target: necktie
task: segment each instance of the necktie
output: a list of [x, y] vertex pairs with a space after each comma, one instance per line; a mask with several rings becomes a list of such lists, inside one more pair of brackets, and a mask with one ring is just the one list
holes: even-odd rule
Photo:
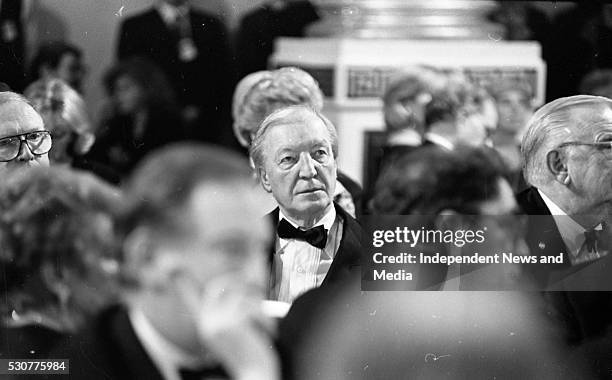
[[600, 247], [600, 241], [599, 237], [606, 229], [606, 225], [603, 221], [597, 226], [601, 226], [601, 229], [592, 228], [584, 232], [585, 238], [585, 244], [587, 251], [592, 253], [597, 252]]
[[224, 369], [220, 366], [215, 366], [213, 367], [206, 367], [199, 369], [186, 369], [184, 368], [179, 370], [180, 375], [182, 380], [192, 380], [215, 379], [230, 379]]
[[287, 239], [295, 239], [304, 241], [317, 248], [324, 249], [327, 242], [327, 230], [322, 225], [306, 230], [302, 230], [294, 227], [286, 220], [282, 218], [277, 227], [277, 233], [280, 238]]

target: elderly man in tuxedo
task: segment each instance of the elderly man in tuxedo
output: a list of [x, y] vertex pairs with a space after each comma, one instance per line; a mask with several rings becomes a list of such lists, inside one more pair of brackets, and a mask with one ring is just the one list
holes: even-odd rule
[[27, 167], [38, 166], [49, 166], [48, 153], [53, 145], [50, 133], [45, 128], [41, 117], [22, 95], [8, 91], [0, 93], [0, 178], [7, 174]]
[[280, 207], [268, 215], [277, 227], [276, 239], [271, 254], [272, 271], [270, 290], [270, 298], [289, 303], [309, 289], [340, 280], [353, 269], [358, 267], [361, 229], [354, 219], [333, 203], [337, 172], [337, 134], [332, 123], [317, 111], [304, 106], [291, 106], [276, 111], [266, 118], [257, 132], [250, 148], [250, 154], [264, 190], [272, 194]]
[[568, 330], [568, 339], [573, 342], [597, 335], [606, 329], [612, 320], [612, 292], [578, 292], [573, 290], [612, 290], [608, 281], [605, 266], [612, 257], [608, 256], [612, 202], [612, 100], [603, 97], [579, 95], [555, 100], [545, 105], [536, 112], [530, 120], [522, 142], [521, 152], [524, 163], [524, 174], [526, 181], [531, 187], [518, 195], [518, 202], [529, 215], [547, 215], [543, 217], [531, 217], [527, 240], [533, 254], [564, 255], [564, 264], [529, 267], [534, 271], [533, 276], [544, 289], [571, 290], [566, 292], [550, 292], [546, 294]]
[[262, 305], [266, 289], [266, 249], [270, 239], [270, 228], [261, 218], [255, 206], [257, 195], [250, 190], [251, 175], [244, 159], [224, 149], [197, 145], [174, 145], [157, 152], [143, 162], [125, 187], [129, 205], [120, 221], [122, 226], [124, 259], [120, 269], [126, 291], [122, 307], [111, 309], [102, 314], [89, 330], [71, 339], [68, 353], [57, 352], [53, 357], [69, 357], [71, 361], [71, 378], [154, 379], [165, 380], [225, 378], [240, 379], [278, 379], [280, 370], [275, 350], [267, 330], [270, 321], [263, 316]]

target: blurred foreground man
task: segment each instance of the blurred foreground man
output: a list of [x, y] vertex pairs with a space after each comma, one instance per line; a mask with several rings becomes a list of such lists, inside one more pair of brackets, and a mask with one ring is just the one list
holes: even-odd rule
[[337, 134], [332, 123], [316, 111], [304, 106], [291, 106], [274, 112], [265, 119], [257, 132], [250, 148], [250, 154], [264, 190], [272, 194], [279, 205], [269, 216], [277, 228], [276, 240], [271, 252], [272, 272], [269, 298], [285, 302], [291, 302], [307, 290], [339, 280], [359, 265], [361, 228], [354, 219], [332, 201], [337, 178]]
[[546, 294], [559, 317], [566, 326], [569, 340], [575, 343], [587, 338], [599, 335], [607, 328], [612, 320], [612, 292], [579, 292], [575, 290], [612, 290], [609, 281], [609, 265], [610, 217], [612, 209], [612, 100], [603, 97], [580, 95], [555, 100], [545, 105], [536, 112], [530, 120], [521, 147], [526, 182], [532, 186], [518, 196], [519, 203], [528, 214], [550, 216], [531, 221], [527, 240], [533, 254], [564, 255], [564, 265], [532, 267], [534, 279], [545, 289], [564, 290], [568, 292], [552, 292]]
[[124, 221], [124, 261], [122, 271], [126, 286], [125, 306], [107, 311], [89, 331], [71, 340], [68, 356], [71, 360], [71, 378], [138, 379], [278, 379], [279, 366], [261, 309], [266, 283], [266, 248], [269, 242], [268, 224], [258, 216], [251, 189], [248, 165], [241, 159], [222, 149], [193, 145], [175, 145], [158, 152], [144, 161], [127, 185], [126, 194], [133, 201]]
[[45, 128], [41, 117], [22, 95], [8, 91], [0, 93], [0, 179], [11, 172], [33, 166], [49, 166], [48, 153], [52, 146], [51, 135]]

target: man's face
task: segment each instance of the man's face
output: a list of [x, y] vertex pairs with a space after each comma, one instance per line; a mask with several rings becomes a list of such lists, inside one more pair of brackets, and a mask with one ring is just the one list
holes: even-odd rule
[[140, 108], [144, 107], [144, 93], [140, 86], [129, 76], [124, 75], [117, 78], [114, 87], [113, 95], [118, 109], [122, 114], [135, 114]]
[[[577, 196], [581, 198], [587, 207], [592, 207], [604, 203], [612, 203], [612, 151], [609, 145], [597, 146], [582, 145], [580, 146], [570, 146], [566, 148], [568, 153], [567, 160], [568, 172]], [[583, 143], [612, 142], [612, 108], [606, 107], [600, 107], [596, 109], [587, 109], [579, 110], [575, 120], [589, 120], [587, 126], [574, 132], [570, 140]]]
[[151, 258], [136, 265], [142, 290], [153, 295], [154, 306], [169, 318], [167, 327], [178, 340], [177, 344], [189, 350], [194, 349], [201, 344], [197, 332], [202, 322], [202, 311], [213, 317], [222, 311], [212, 306], [203, 311], [203, 305], [211, 299], [224, 305], [249, 305], [249, 310], [243, 309], [242, 313], [250, 313], [258, 309], [266, 294], [267, 282], [267, 249], [272, 231], [257, 209], [257, 194], [251, 191], [248, 181], [237, 181], [229, 183], [204, 183], [196, 187], [186, 205], [177, 210], [176, 229], [156, 231], [146, 239], [153, 241]]
[[269, 130], [263, 143], [263, 149], [265, 153], [264, 167], [260, 173], [265, 191], [271, 192], [283, 211], [290, 217], [308, 219], [322, 217], [332, 204], [337, 172], [337, 166], [331, 144], [329, 133], [324, 123], [317, 116], [310, 113], [303, 112], [297, 117], [293, 117], [284, 124], [274, 126]]
[[[0, 106], [0, 139], [22, 134], [25, 133], [45, 130], [42, 118], [32, 107], [23, 102], [11, 101]], [[10, 172], [24, 168], [41, 165], [48, 166], [49, 164], [48, 154], [37, 155], [33, 154], [25, 142], [22, 142], [18, 156], [14, 159], [8, 162], [0, 162], [0, 177]]]
[[519, 133], [526, 127], [528, 119], [532, 116], [532, 109], [529, 98], [522, 91], [516, 90], [509, 90], [501, 93], [497, 99], [497, 109], [499, 113], [499, 128], [505, 131]]
[[186, 276], [199, 293], [205, 291], [208, 284], [220, 277], [233, 279], [245, 293], [251, 294], [255, 297], [263, 297], [266, 287], [266, 248], [268, 244], [270, 233], [268, 224], [260, 216], [256, 207], [256, 197], [248, 191], [248, 185], [244, 183], [236, 183], [232, 185], [203, 184], [195, 189], [190, 203], [185, 210], [185, 234], [171, 242], [170, 247], [175, 249], [182, 261], [180, 275]]

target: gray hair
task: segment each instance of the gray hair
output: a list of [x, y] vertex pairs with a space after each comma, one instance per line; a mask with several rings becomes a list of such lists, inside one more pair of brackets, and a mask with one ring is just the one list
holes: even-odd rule
[[304, 105], [295, 105], [286, 107], [275, 111], [265, 118], [261, 124], [249, 149], [250, 156], [254, 164], [255, 168], [259, 168], [263, 166], [265, 156], [263, 146], [267, 133], [272, 127], [293, 122], [305, 120], [305, 114], [310, 114], [321, 120], [325, 126], [328, 132], [334, 158], [338, 157], [338, 139], [336, 130], [332, 122], [319, 112], [319, 111]]
[[573, 111], [582, 107], [612, 107], [612, 100], [604, 97], [585, 95], [578, 95], [556, 99], [546, 104], [536, 111], [527, 124], [527, 129], [521, 144], [521, 155], [523, 163], [523, 173], [527, 183], [534, 186], [540, 186], [548, 181], [546, 157], [546, 153], [565, 141], [574, 131], [582, 129], [589, 125], [590, 120], [585, 120], [573, 118]]
[[286, 67], [277, 70], [258, 72], [244, 78], [237, 87], [234, 97], [233, 111], [234, 121], [233, 129], [236, 137], [245, 148], [250, 143], [242, 135], [244, 131], [255, 132], [259, 127], [264, 118], [275, 110], [292, 105], [306, 105], [320, 112], [323, 106], [323, 95], [317, 83], [312, 76], [306, 72], [295, 67]]
[[32, 106], [30, 102], [22, 95], [21, 94], [9, 91], [3, 91], [5, 92], [0, 92], [0, 106], [11, 102], [17, 102], [24, 103], [30, 106]]

